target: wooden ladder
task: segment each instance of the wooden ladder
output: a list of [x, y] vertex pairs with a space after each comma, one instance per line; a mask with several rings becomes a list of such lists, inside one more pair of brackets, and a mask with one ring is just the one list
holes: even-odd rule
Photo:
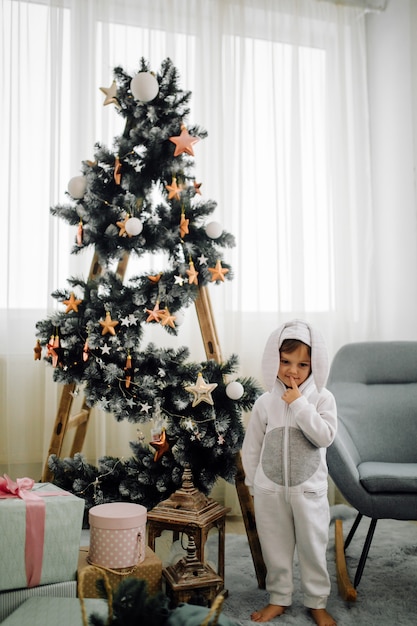
[[[48, 466], [48, 457], [53, 454], [60, 458], [65, 436], [68, 430], [75, 428], [75, 432], [70, 453], [71, 457], [82, 450], [87, 430], [91, 409], [84, 400], [80, 412], [70, 418], [71, 407], [74, 397], [75, 383], [66, 383], [63, 388], [53, 430], [49, 449], [42, 476], [42, 482], [51, 482], [53, 475]], [[245, 477], [240, 452], [236, 456], [236, 469], [235, 484], [258, 584], [259, 588], [264, 589], [266, 572], [256, 527], [253, 503], [253, 499], [245, 483]], [[207, 359], [214, 359], [219, 365], [222, 361], [221, 351], [211, 305], [210, 297], [207, 286], [200, 286], [195, 302], [195, 306]], [[102, 269], [95, 254], [92, 262], [89, 275], [90, 279], [97, 278]], [[127, 266], [128, 256], [127, 252], [119, 262], [116, 272], [123, 279]]]

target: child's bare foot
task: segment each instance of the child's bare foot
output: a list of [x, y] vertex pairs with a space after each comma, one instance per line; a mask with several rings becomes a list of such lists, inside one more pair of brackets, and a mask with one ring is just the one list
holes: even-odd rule
[[273, 619], [273, 618], [281, 616], [285, 612], [286, 608], [285, 606], [276, 605], [272, 604], [269, 604], [262, 609], [251, 614], [251, 620], [255, 622], [267, 622]]
[[324, 609], [311, 609], [311, 613], [314, 620], [318, 626], [337, 626], [336, 622], [330, 614]]

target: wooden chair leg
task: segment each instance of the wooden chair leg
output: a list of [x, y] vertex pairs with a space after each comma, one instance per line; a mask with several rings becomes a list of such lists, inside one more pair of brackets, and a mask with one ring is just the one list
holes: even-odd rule
[[339, 593], [343, 599], [349, 602], [357, 601], [357, 591], [351, 582], [347, 571], [343, 533], [343, 527], [342, 520], [338, 519], [335, 522], [335, 551], [336, 567], [337, 581]]

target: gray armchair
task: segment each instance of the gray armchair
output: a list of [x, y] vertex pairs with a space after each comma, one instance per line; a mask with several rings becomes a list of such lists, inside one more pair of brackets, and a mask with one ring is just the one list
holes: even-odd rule
[[[357, 517], [344, 543], [341, 521], [336, 519], [336, 559], [338, 574], [339, 590], [346, 599], [354, 600], [371, 544], [378, 519], [417, 520], [417, 342], [394, 341], [353, 343], [343, 346], [334, 357], [331, 367], [327, 386], [335, 396], [338, 410], [338, 431], [334, 442], [328, 450], [327, 457], [330, 476], [348, 503], [358, 511]], [[345, 552], [352, 539], [363, 516], [370, 518], [369, 528], [352, 587], [346, 569]]]

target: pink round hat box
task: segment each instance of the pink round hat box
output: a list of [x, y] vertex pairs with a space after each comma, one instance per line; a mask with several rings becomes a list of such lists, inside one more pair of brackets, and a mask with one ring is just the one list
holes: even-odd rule
[[147, 510], [144, 506], [132, 503], [118, 502], [96, 505], [89, 510], [90, 540], [88, 559], [90, 563], [114, 569], [132, 567], [144, 561], [145, 557]]

